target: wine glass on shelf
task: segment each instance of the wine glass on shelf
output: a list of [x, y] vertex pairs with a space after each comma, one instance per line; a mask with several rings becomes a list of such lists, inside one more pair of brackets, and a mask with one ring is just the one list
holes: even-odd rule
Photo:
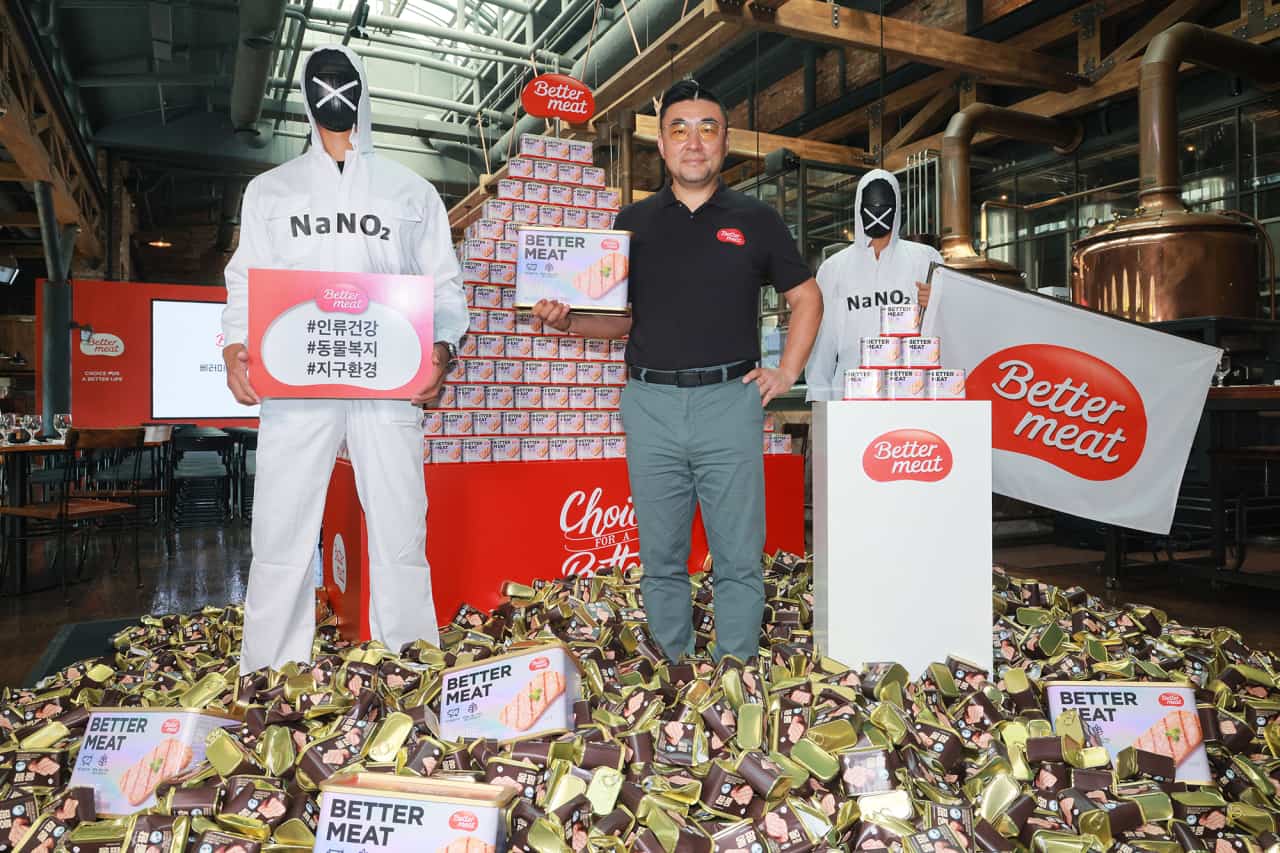
[[1225, 378], [1230, 374], [1232, 366], [1230, 354], [1228, 350], [1224, 350], [1214, 371], [1215, 383], [1215, 387], [1223, 387]]
[[0, 418], [0, 443], [8, 443], [8, 436], [17, 428], [19, 421], [18, 416], [14, 413], [1, 413]]
[[72, 425], [72, 416], [68, 413], [60, 413], [54, 415], [54, 427], [61, 441], [65, 442], [68, 432]]

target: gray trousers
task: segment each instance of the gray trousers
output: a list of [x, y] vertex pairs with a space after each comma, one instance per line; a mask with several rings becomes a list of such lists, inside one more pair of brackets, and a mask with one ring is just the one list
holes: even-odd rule
[[713, 561], [716, 653], [745, 660], [758, 654], [764, 595], [761, 557], [765, 539], [765, 509], [762, 447], [763, 409], [757, 384], [734, 379], [714, 385], [688, 388], [629, 381], [622, 394], [621, 409], [627, 440], [627, 463], [640, 538], [639, 549], [644, 571], [641, 586], [650, 632], [671, 660], [694, 651], [691, 586], [687, 567], [695, 505], [700, 506]]

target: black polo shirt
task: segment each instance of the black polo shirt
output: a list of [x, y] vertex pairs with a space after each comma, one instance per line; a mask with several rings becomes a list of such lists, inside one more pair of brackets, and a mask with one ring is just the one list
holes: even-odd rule
[[686, 369], [759, 359], [759, 290], [771, 285], [781, 294], [812, 277], [780, 215], [769, 205], [723, 186], [694, 213], [676, 198], [669, 185], [660, 192], [621, 210], [613, 227], [631, 231], [629, 290], [633, 321], [627, 349], [628, 364], [660, 370]]

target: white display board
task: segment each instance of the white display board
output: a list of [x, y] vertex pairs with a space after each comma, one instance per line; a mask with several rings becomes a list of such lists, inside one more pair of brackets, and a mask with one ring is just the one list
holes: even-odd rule
[[823, 653], [856, 667], [868, 662], [893, 661], [903, 664], [914, 679], [929, 665], [951, 654], [990, 668], [992, 660], [991, 410], [988, 401], [815, 402], [813, 465], [815, 578], [814, 636]]
[[239, 404], [227, 386], [222, 351], [221, 316], [225, 305], [221, 303], [154, 299], [151, 303], [152, 315], [151, 416], [157, 419], [252, 418], [259, 416], [259, 407]]

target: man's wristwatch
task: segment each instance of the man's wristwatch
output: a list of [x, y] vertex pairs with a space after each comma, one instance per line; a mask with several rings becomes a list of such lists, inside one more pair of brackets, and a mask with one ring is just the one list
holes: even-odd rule
[[453, 343], [446, 341], [437, 341], [436, 344], [445, 346], [448, 354], [448, 360], [445, 366], [446, 371], [457, 361], [458, 355], [458, 349]]

